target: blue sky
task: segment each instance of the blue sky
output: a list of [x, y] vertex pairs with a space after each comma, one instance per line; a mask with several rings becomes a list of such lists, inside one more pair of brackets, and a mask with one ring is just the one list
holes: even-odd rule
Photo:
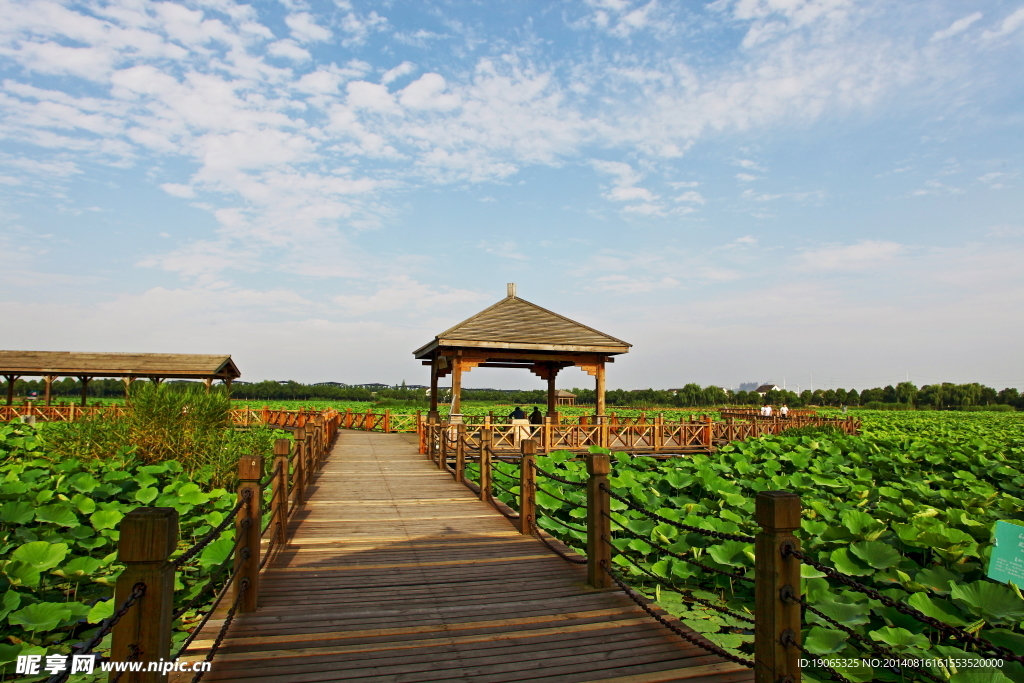
[[[717, 0], [711, 3], [613, 0], [578, 2], [196, 2], [0, 0], [0, 342], [2, 348], [232, 353], [246, 378], [425, 383], [427, 375], [409, 353], [439, 332], [504, 296], [506, 282], [517, 282], [521, 296], [635, 344], [609, 373], [609, 386], [628, 388], [772, 381], [792, 387], [876, 386], [905, 379], [1024, 387], [1024, 192], [1024, 2], [1008, 1]], [[533, 387], [531, 374], [477, 369], [467, 386]], [[584, 386], [590, 379], [573, 369], [559, 385]]]

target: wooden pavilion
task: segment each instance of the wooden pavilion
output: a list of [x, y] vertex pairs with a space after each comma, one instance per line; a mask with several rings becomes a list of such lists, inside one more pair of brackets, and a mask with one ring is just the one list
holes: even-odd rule
[[414, 351], [414, 356], [431, 367], [430, 402], [429, 420], [438, 421], [437, 400], [439, 378], [452, 374], [452, 415], [459, 415], [462, 374], [478, 367], [521, 368], [528, 370], [547, 381], [548, 399], [547, 417], [557, 421], [557, 394], [554, 383], [558, 372], [565, 367], [577, 366], [595, 377], [596, 415], [603, 416], [605, 409], [605, 364], [614, 362], [613, 355], [628, 353], [631, 344], [598, 331], [517, 297], [515, 284], [509, 284], [506, 298], [438, 335], [433, 341]]
[[159, 384], [166, 379], [180, 379], [203, 380], [208, 390], [214, 380], [223, 380], [230, 391], [231, 381], [241, 376], [230, 355], [138, 353], [91, 353], [36, 351], [0, 351], [0, 374], [7, 380], [7, 405], [12, 405], [15, 381], [24, 376], [44, 377], [45, 383], [45, 405], [51, 405], [51, 386], [53, 381], [62, 376], [76, 377], [82, 384], [81, 404], [85, 406], [87, 386], [92, 379], [100, 377], [119, 377], [124, 380], [126, 392], [135, 379], [144, 378]]
[[556, 405], [575, 406], [576, 395], [564, 390], [556, 390]]

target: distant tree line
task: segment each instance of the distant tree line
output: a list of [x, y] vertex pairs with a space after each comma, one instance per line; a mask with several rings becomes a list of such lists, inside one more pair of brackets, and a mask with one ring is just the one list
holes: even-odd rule
[[[895, 385], [861, 390], [832, 389], [796, 392], [785, 390], [770, 391], [763, 397], [755, 391], [735, 391], [712, 385], [705, 387], [691, 383], [676, 391], [648, 389], [633, 390], [613, 389], [606, 392], [606, 404], [612, 406], [708, 407], [722, 405], [761, 405], [766, 402], [778, 405], [785, 403], [792, 407], [815, 406], [858, 406], [869, 404], [903, 405], [920, 409], [951, 409], [996, 405], [1002, 405], [1024, 410], [1024, 396], [1015, 388], [996, 389], [976, 383], [960, 384], [946, 383], [918, 386], [910, 382], [902, 382]], [[408, 389], [403, 385], [393, 388], [371, 388], [325, 384], [283, 383], [269, 380], [256, 383], [233, 383], [232, 398], [252, 400], [303, 400], [372, 401], [391, 400], [424, 402], [427, 397], [424, 389]], [[483, 390], [465, 389], [462, 395], [463, 400], [544, 405], [547, 400], [546, 390]], [[124, 382], [120, 379], [95, 379], [88, 384], [88, 397], [124, 397]], [[54, 381], [50, 393], [55, 398], [81, 396], [81, 383], [72, 377]], [[22, 398], [34, 390], [41, 399], [45, 391], [45, 381], [39, 380], [16, 380], [14, 393]], [[596, 402], [594, 389], [573, 388], [577, 404], [592, 405]], [[168, 381], [168, 385], [185, 387], [197, 384], [189, 381]], [[441, 403], [450, 401], [450, 389], [441, 389]]]

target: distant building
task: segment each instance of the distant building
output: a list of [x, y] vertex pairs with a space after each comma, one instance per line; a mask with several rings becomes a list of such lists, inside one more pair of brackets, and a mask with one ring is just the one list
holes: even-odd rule
[[393, 385], [378, 383], [369, 383], [365, 384], [351, 385], [355, 387], [377, 390], [382, 389], [389, 389], [393, 388]]
[[748, 391], [746, 392], [755, 391], [760, 386], [760, 382], [747, 382], [739, 384], [739, 391]]
[[556, 405], [574, 406], [575, 404], [576, 395], [564, 390], [556, 390], [555, 395], [556, 401]]
[[314, 386], [326, 386], [343, 387], [347, 387], [348, 385], [344, 383], [336, 382], [321, 382], [311, 385]]
[[408, 390], [414, 390], [429, 389], [429, 386], [423, 385], [406, 385], [404, 388]]
[[755, 391], [762, 397], [763, 397], [768, 393], [772, 391], [777, 391], [781, 389], [778, 386], [773, 384], [764, 384], [757, 387]]

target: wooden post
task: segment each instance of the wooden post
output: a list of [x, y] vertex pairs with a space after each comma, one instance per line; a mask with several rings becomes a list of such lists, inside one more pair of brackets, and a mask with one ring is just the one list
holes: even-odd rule
[[293, 430], [294, 450], [293, 460], [294, 464], [294, 487], [296, 491], [296, 497], [295, 501], [296, 505], [303, 505], [305, 501], [305, 488], [306, 476], [304, 459], [305, 455], [304, 451], [305, 447], [305, 430], [302, 426]]
[[428, 414], [428, 421], [439, 422], [438, 400], [439, 358], [435, 356], [432, 360], [431, 365], [431, 372], [429, 396], [430, 404]]
[[439, 451], [437, 463], [438, 469], [443, 470], [445, 469], [448, 452], [448, 438], [450, 431], [451, 424], [447, 421], [441, 423], [441, 427], [439, 445]]
[[15, 375], [4, 375], [7, 383], [7, 399], [6, 404], [9, 406], [13, 404], [14, 393], [15, 383], [19, 376]]
[[287, 537], [287, 531], [289, 496], [288, 486], [289, 470], [289, 457], [291, 445], [289, 439], [277, 439], [274, 443], [274, 468], [280, 467], [280, 474], [273, 480], [275, 506], [273, 512], [276, 529], [275, 536], [279, 545], [283, 546]]
[[491, 502], [491, 460], [493, 437], [493, 428], [485, 425], [481, 430], [481, 442], [479, 468], [479, 483], [480, 487], [479, 496], [480, 500], [486, 502]]
[[548, 404], [547, 409], [547, 417], [557, 421], [557, 401], [555, 384], [558, 368], [552, 364], [548, 364], [548, 376], [547, 380], [548, 384], [547, 391]]
[[457, 427], [457, 434], [456, 457], [454, 476], [455, 481], [461, 483], [464, 481], [466, 443], [466, 424], [459, 424]]
[[390, 433], [391, 412], [389, 408], [385, 410], [384, 418], [383, 433]]
[[703, 445], [709, 449], [712, 445], [712, 441], [713, 437], [712, 432], [712, 418], [709, 416], [705, 416], [705, 422], [703, 438]]
[[537, 442], [532, 439], [526, 439], [521, 442], [522, 457], [520, 463], [520, 497], [519, 518], [518, 522], [519, 530], [522, 535], [531, 535], [536, 513], [536, 498], [534, 461], [537, 450]]
[[595, 386], [596, 415], [600, 416], [604, 416], [606, 408], [605, 403], [605, 395], [606, 391], [605, 378], [605, 364], [603, 361], [597, 364], [597, 368]]
[[594, 589], [607, 589], [613, 584], [604, 567], [611, 569], [611, 557], [610, 498], [606, 490], [610, 468], [610, 458], [608, 454], [588, 453], [586, 457], [586, 465], [589, 476], [587, 484], [587, 538], [588, 584]]
[[82, 376], [78, 378], [80, 379], [82, 385], [81, 394], [81, 400], [80, 405], [84, 408], [87, 404], [87, 389], [88, 385], [91, 381], [91, 377]]
[[238, 474], [239, 484], [237, 490], [239, 500], [243, 499], [246, 491], [252, 492], [248, 503], [241, 508], [236, 518], [236, 536], [239, 545], [234, 557], [234, 567], [238, 572], [235, 582], [234, 594], [236, 598], [245, 585], [245, 594], [239, 604], [239, 612], [252, 612], [256, 610], [258, 602], [258, 587], [262, 517], [262, 490], [260, 482], [264, 474], [264, 463], [262, 457], [254, 456], [242, 456], [238, 463]]
[[44, 377], [45, 385], [45, 405], [50, 407], [51, 403], [51, 398], [52, 384], [58, 377], [54, 375], [48, 375]]
[[[170, 659], [171, 628], [174, 605], [173, 598], [175, 571], [174, 563], [166, 561], [176, 547], [178, 539], [178, 512], [173, 508], [139, 507], [128, 513], [119, 525], [118, 561], [126, 566], [118, 578], [114, 597], [115, 609], [130, 597], [137, 583], [146, 584], [145, 593], [117, 624], [113, 630], [111, 656], [112, 661], [126, 661], [131, 655], [131, 645], [138, 648], [137, 661], [150, 662]], [[143, 671], [122, 673], [121, 679], [130, 683], [164, 683], [167, 679], [166, 673]], [[112, 672], [109, 680], [113, 680], [117, 674]]]
[[451, 414], [461, 414], [461, 400], [462, 378], [462, 365], [461, 352], [457, 352], [460, 354], [453, 358], [452, 363], [452, 393]]
[[791, 533], [801, 526], [801, 501], [796, 494], [780, 491], [766, 491], [756, 494], [756, 520], [761, 529], [755, 540], [755, 683], [775, 683], [784, 680], [800, 683], [801, 673], [799, 665], [800, 651], [793, 645], [784, 645], [785, 640], [791, 638], [798, 643], [801, 635], [801, 609], [799, 603], [782, 599], [784, 594], [800, 597], [800, 562], [796, 557], [782, 555], [783, 548], [788, 546], [799, 551], [799, 540]]

